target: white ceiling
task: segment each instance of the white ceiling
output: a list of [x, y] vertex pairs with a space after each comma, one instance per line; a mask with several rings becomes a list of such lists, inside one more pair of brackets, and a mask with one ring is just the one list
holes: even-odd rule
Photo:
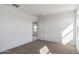
[[75, 4], [22, 4], [24, 5], [20, 5], [19, 9], [30, 14], [35, 15], [48, 15], [58, 13], [64, 12], [71, 11], [75, 9], [77, 5]]

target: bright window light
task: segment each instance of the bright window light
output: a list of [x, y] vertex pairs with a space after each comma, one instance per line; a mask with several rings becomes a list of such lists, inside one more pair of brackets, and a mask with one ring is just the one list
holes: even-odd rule
[[62, 43], [65, 44], [69, 43], [73, 38], [73, 31], [70, 33], [62, 39]]
[[73, 24], [72, 24], [66, 28], [62, 33], [62, 44], [67, 44], [71, 41], [73, 40]]
[[62, 33], [62, 37], [63, 37], [71, 31], [73, 30], [73, 24], [70, 25], [70, 26], [65, 29]]

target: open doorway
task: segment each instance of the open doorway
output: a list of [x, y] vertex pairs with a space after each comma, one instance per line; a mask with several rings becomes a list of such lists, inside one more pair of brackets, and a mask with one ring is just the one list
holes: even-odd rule
[[33, 22], [33, 40], [36, 40], [38, 36], [38, 22], [36, 21], [37, 22]]

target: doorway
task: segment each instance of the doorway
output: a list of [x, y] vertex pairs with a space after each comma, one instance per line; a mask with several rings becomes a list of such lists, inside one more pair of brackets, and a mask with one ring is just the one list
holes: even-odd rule
[[37, 40], [38, 36], [38, 22], [36, 21], [37, 22], [33, 22], [33, 40]]

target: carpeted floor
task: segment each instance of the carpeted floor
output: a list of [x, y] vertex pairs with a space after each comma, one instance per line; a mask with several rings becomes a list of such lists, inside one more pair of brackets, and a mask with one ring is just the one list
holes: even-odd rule
[[[25, 44], [21, 46], [11, 49], [7, 50], [8, 51], [7, 54], [42, 54], [40, 53], [50, 54], [48, 53], [53, 54], [77, 54], [78, 53], [76, 48], [71, 46], [59, 44], [59, 43], [52, 42], [40, 40], [37, 40], [30, 43], [26, 44]], [[6, 54], [5, 52], [2, 53]]]

